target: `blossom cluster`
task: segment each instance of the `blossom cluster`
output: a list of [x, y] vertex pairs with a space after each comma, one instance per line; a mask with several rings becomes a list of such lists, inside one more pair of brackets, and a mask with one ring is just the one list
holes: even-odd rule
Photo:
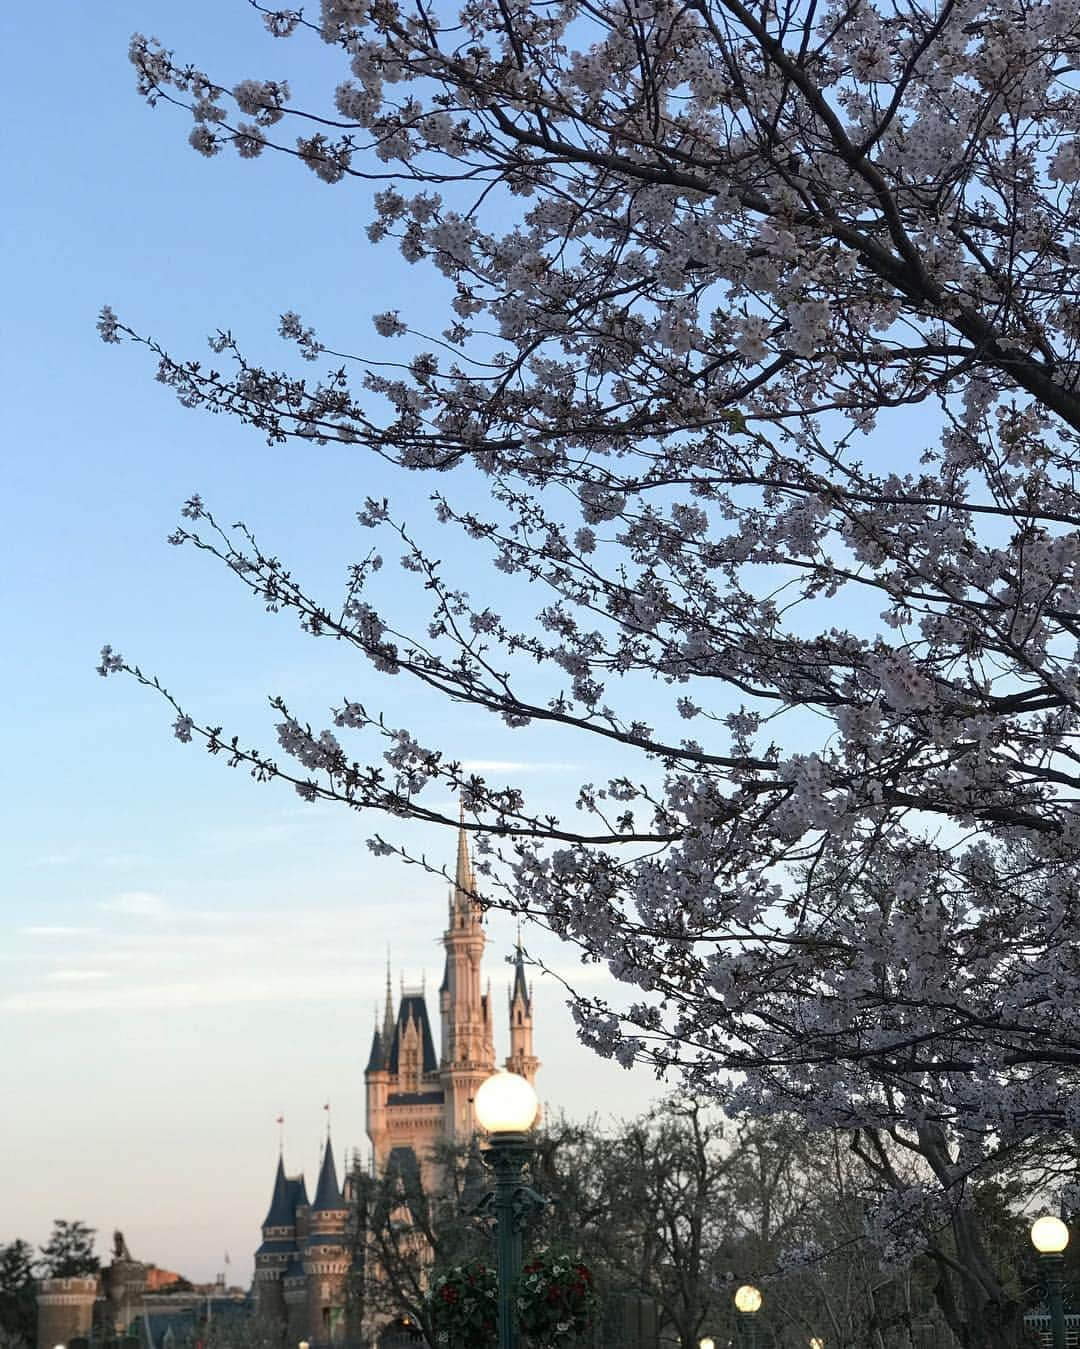
[[[210, 538], [201, 508], [175, 539], [212, 552], [269, 609], [353, 647], [366, 667], [479, 709], [528, 738], [553, 726], [578, 737], [585, 780], [561, 815], [513, 783], [472, 772], [352, 689], [324, 731], [279, 708], [281, 764], [235, 746], [176, 707], [175, 734], [291, 782], [301, 796], [454, 822], [435, 802], [460, 794], [482, 834], [499, 903], [536, 916], [625, 989], [625, 1000], [573, 996], [579, 1036], [600, 1054], [681, 1074], [688, 1086], [750, 1113], [795, 1108], [812, 1126], [945, 1128], [955, 1153], [975, 1138], [1016, 1145], [1075, 1119], [1080, 1035], [1080, 403], [1080, 95], [1067, 73], [1080, 35], [1080, 13], [1066, 0], [964, 0], [934, 11], [877, 0], [748, 13], [724, 0], [693, 6], [608, 2], [531, 6], [474, 0], [438, 23], [391, 0], [324, 0], [317, 22], [288, 9], [263, 14], [274, 36], [328, 43], [341, 68], [320, 110], [296, 109], [286, 80], [214, 78], [142, 36], [130, 48], [143, 96], [187, 108], [200, 154], [287, 152], [329, 186], [375, 176], [367, 239], [437, 273], [449, 296], [441, 334], [424, 340], [410, 297], [371, 316], [372, 357], [335, 355], [307, 378], [249, 359], [228, 331], [213, 339], [214, 366], [176, 358], [102, 309], [99, 335], [146, 345], [161, 381], [187, 406], [235, 416], [277, 444], [342, 442], [417, 473], [467, 469], [467, 505], [435, 493], [435, 519], [461, 546], [421, 548], [388, 501], [367, 500], [357, 518], [389, 540], [432, 608], [425, 630], [403, 634], [372, 559], [354, 567], [343, 604], [316, 602], [250, 542]], [[331, 352], [292, 310], [279, 333], [309, 365]], [[469, 591], [464, 551], [521, 605]], [[128, 667], [106, 648], [102, 673]]]

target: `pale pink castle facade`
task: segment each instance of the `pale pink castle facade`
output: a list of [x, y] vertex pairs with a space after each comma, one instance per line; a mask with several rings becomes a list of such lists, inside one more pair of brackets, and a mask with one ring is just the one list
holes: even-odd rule
[[[489, 980], [484, 986], [482, 967], [486, 938], [465, 828], [459, 832], [454, 883], [449, 896], [447, 926], [442, 938], [446, 961], [439, 991], [440, 1045], [436, 1053], [424, 988], [402, 988], [395, 1008], [389, 966], [381, 1024], [376, 1024], [365, 1074], [367, 1131], [371, 1146], [373, 1171], [381, 1176], [390, 1166], [418, 1172], [426, 1189], [440, 1184], [432, 1153], [440, 1142], [468, 1143], [477, 1131], [472, 1101], [480, 1085], [496, 1071], [494, 1012]], [[303, 1176], [289, 1177], [279, 1159], [270, 1208], [262, 1227], [263, 1241], [256, 1253], [255, 1296], [257, 1313], [265, 1328], [279, 1327], [281, 1343], [342, 1344], [353, 1337], [346, 1328], [346, 1289], [356, 1237], [350, 1230], [349, 1181], [340, 1187], [332, 1149], [327, 1139], [314, 1201], [309, 1200]], [[533, 1050], [533, 1001], [519, 947], [509, 997], [509, 1051], [503, 1066], [534, 1083], [540, 1063]]]

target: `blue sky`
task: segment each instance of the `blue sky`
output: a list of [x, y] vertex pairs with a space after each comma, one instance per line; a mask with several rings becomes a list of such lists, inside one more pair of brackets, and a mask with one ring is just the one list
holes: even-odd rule
[[[392, 486], [384, 468], [339, 449], [272, 448], [234, 423], [181, 410], [135, 348], [102, 346], [93, 325], [103, 302], [180, 354], [204, 356], [204, 337], [220, 324], [275, 359], [277, 315], [294, 308], [328, 340], [371, 348], [371, 312], [415, 306], [432, 285], [387, 249], [369, 249], [365, 189], [331, 188], [273, 155], [247, 166], [230, 154], [208, 163], [187, 147], [184, 115], [141, 103], [125, 53], [133, 30], [154, 34], [221, 80], [289, 75], [297, 92], [338, 68], [308, 44], [272, 43], [243, 0], [106, 0], [106, 4], [3, 7], [0, 35], [11, 116], [5, 122], [3, 371], [6, 445], [2, 535], [4, 760], [0, 902], [0, 1042], [4, 1047], [5, 1112], [0, 1237], [42, 1241], [56, 1216], [124, 1229], [135, 1255], [201, 1278], [214, 1274], [228, 1249], [234, 1277], [246, 1280], [273, 1173], [277, 1113], [285, 1111], [289, 1166], [314, 1170], [325, 1100], [331, 1100], [339, 1149], [364, 1144], [362, 1070], [388, 942], [397, 974], [437, 981], [444, 894], [429, 878], [368, 854], [364, 821], [255, 784], [172, 739], [164, 707], [128, 680], [100, 681], [93, 668], [104, 640], [163, 677], [193, 711], [266, 743], [272, 723], [264, 698], [279, 692], [315, 721], [344, 695], [378, 697], [391, 715], [405, 690], [378, 684], [334, 647], [313, 645], [285, 621], [271, 619], [205, 559], [165, 543], [183, 500], [196, 490], [227, 520], [243, 518], [322, 593], [335, 594], [347, 564], [370, 544], [352, 520], [355, 506]], [[573, 1114], [635, 1112], [657, 1093], [648, 1074], [626, 1074], [577, 1046], [558, 989], [537, 985], [542, 1096]], [[468, 761], [516, 763], [541, 802], [564, 803], [581, 777], [572, 745], [550, 736], [527, 745], [468, 711], [410, 708]], [[499, 990], [513, 928], [494, 917], [488, 968]], [[412, 830], [412, 842], [450, 860], [453, 840]], [[409, 508], [422, 519], [428, 484], [416, 479]], [[574, 956], [536, 942], [552, 960], [572, 969]]]

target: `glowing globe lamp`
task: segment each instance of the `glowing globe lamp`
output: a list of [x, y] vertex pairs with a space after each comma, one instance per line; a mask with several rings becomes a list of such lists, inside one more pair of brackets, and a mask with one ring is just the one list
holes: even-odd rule
[[809, 1349], [825, 1349], [825, 1340], [819, 1337], [812, 1337], [809, 1342]]
[[474, 1103], [476, 1118], [489, 1134], [526, 1133], [535, 1121], [539, 1102], [535, 1090], [523, 1076], [507, 1071], [499, 1071], [487, 1079], [477, 1091]]
[[1031, 1229], [1031, 1241], [1038, 1253], [1048, 1307], [1050, 1312], [1052, 1349], [1066, 1349], [1066, 1331], [1063, 1294], [1064, 1286], [1064, 1253], [1069, 1241], [1069, 1229], [1062, 1220], [1052, 1215], [1044, 1215], [1036, 1220]]
[[1069, 1241], [1069, 1231], [1065, 1223], [1053, 1215], [1045, 1215], [1036, 1220], [1031, 1229], [1031, 1242], [1040, 1254], [1059, 1254], [1065, 1250]]
[[737, 1310], [745, 1314], [753, 1314], [759, 1311], [763, 1300], [761, 1292], [756, 1288], [750, 1285], [744, 1285], [736, 1290], [734, 1297], [734, 1303]]
[[699, 1349], [715, 1349], [715, 1341], [710, 1337], [704, 1337], [699, 1342]]

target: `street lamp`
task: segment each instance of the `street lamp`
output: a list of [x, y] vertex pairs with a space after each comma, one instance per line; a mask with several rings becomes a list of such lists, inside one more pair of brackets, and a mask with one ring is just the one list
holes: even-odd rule
[[1052, 1215], [1044, 1215], [1035, 1221], [1031, 1229], [1031, 1241], [1039, 1255], [1045, 1284], [1051, 1321], [1053, 1349], [1065, 1349], [1066, 1343], [1063, 1301], [1062, 1297], [1064, 1257], [1063, 1253], [1069, 1243], [1069, 1230], [1065, 1223]]
[[818, 1337], [811, 1337], [809, 1343], [809, 1349], [825, 1349], [825, 1339]]
[[739, 1338], [748, 1349], [756, 1349], [756, 1327], [755, 1318], [762, 1304], [763, 1298], [761, 1292], [751, 1284], [738, 1287], [734, 1296], [734, 1302], [737, 1314], [737, 1322], [739, 1330]]
[[532, 1149], [527, 1133], [534, 1123], [538, 1108], [538, 1098], [531, 1084], [521, 1075], [501, 1070], [487, 1079], [475, 1094], [474, 1107], [476, 1119], [488, 1133], [487, 1157], [495, 1178], [493, 1207], [496, 1224], [496, 1259], [498, 1282], [498, 1349], [518, 1349], [519, 1341], [514, 1305], [515, 1288], [522, 1265], [522, 1224], [525, 1210], [541, 1199], [524, 1183], [524, 1174]]
[[310, 1349], [310, 1343], [306, 1340], [302, 1340], [298, 1342], [298, 1349]]
[[710, 1337], [706, 1336], [699, 1341], [698, 1349], [715, 1349], [715, 1341]]

